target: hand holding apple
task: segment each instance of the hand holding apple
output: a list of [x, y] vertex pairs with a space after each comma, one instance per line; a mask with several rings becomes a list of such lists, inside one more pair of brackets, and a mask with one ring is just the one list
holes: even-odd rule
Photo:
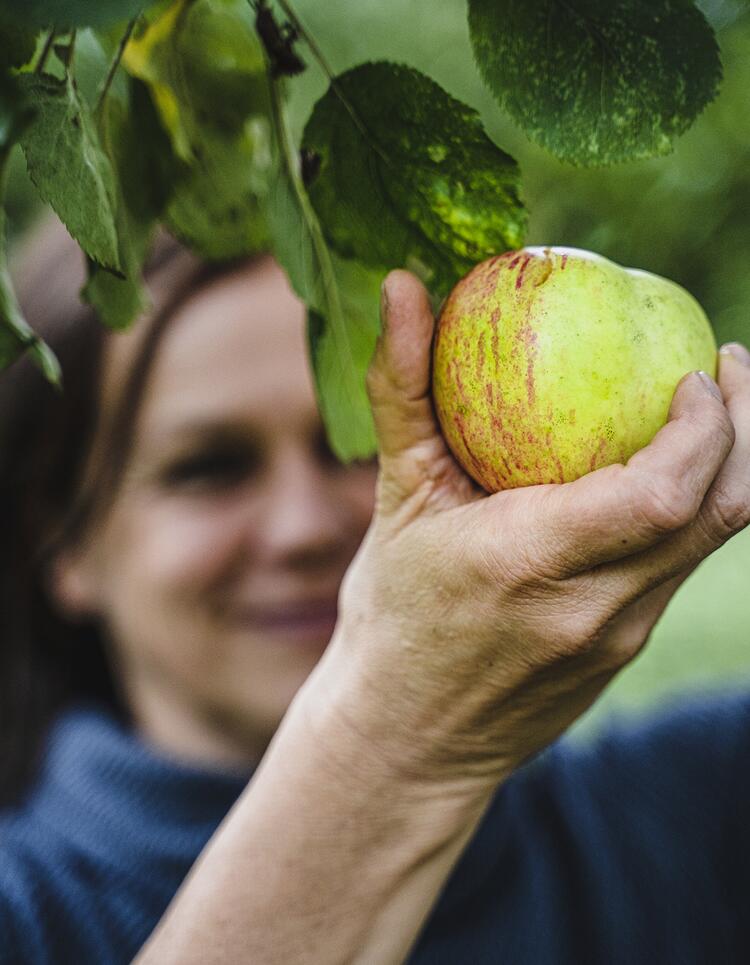
[[448, 801], [492, 788], [531, 754], [543, 748], [589, 706], [614, 674], [639, 651], [674, 591], [697, 564], [750, 521], [750, 357], [740, 345], [720, 352], [719, 389], [709, 376], [684, 376], [672, 399], [667, 424], [625, 464], [610, 465], [568, 483], [515, 488], [488, 495], [472, 482], [451, 455], [435, 418], [430, 389], [430, 352], [435, 324], [425, 290], [411, 274], [398, 271], [385, 280], [384, 328], [367, 381], [381, 450], [376, 510], [369, 532], [344, 580], [336, 634], [305, 688], [314, 712], [336, 720], [344, 737], [349, 726], [372, 747], [372, 760], [402, 776], [405, 796], [417, 784]]
[[443, 306], [438, 322], [434, 350], [433, 390], [437, 414], [448, 445], [466, 472], [488, 491], [542, 483], [569, 482], [597, 468], [626, 460], [646, 445], [666, 422], [671, 398], [682, 375], [699, 368], [716, 375], [716, 347], [710, 325], [697, 300], [675, 283], [641, 270], [625, 269], [591, 252], [565, 248], [528, 248], [490, 258], [477, 266], [456, 285]]

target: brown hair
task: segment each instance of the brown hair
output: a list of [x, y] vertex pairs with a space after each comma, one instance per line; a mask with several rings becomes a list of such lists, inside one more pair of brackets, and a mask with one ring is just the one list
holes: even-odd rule
[[[112, 422], [103, 427], [98, 416], [101, 393], [101, 364], [108, 333], [78, 293], [85, 279], [85, 258], [57, 220], [49, 218], [32, 234], [15, 261], [16, 288], [26, 319], [58, 355], [64, 377], [62, 394], [49, 385], [28, 356], [0, 374], [0, 612], [0, 806], [18, 802], [34, 773], [48, 725], [68, 702], [90, 698], [104, 703], [122, 718], [127, 712], [110, 669], [100, 633], [94, 624], [68, 622], [53, 605], [46, 588], [49, 560], [56, 550], [75, 538], [114, 494], [129, 449], [136, 412], [161, 335], [182, 301], [204, 283], [237, 264], [206, 264], [165, 233], [158, 236], [144, 273], [154, 306], [138, 324], [136, 353], [123, 385], [118, 387]], [[86, 465], [95, 433], [106, 432], [105, 455], [91, 479]]]

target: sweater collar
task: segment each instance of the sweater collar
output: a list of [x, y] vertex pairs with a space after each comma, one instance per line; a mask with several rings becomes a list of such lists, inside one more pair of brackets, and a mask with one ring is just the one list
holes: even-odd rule
[[78, 848], [119, 864], [136, 864], [144, 860], [190, 865], [249, 781], [252, 773], [199, 767], [169, 758], [151, 747], [102, 708], [83, 706], [65, 712], [55, 723], [48, 738], [47, 749], [36, 788], [29, 803], [37, 817]]

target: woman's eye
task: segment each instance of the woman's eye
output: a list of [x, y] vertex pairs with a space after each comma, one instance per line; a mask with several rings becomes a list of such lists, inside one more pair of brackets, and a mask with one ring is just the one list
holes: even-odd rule
[[216, 453], [186, 459], [169, 468], [166, 474], [166, 483], [171, 486], [228, 486], [240, 482], [257, 470], [258, 459], [249, 455]]

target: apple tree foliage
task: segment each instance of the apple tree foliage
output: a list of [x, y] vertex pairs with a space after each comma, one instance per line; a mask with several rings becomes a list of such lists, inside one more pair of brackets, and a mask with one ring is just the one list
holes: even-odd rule
[[[363, 379], [379, 329], [378, 288], [386, 270], [404, 265], [422, 276], [436, 303], [473, 264], [499, 251], [523, 246], [527, 217], [519, 165], [485, 131], [476, 111], [409, 64], [370, 60], [337, 75], [328, 66], [325, 53], [288, 0], [0, 0], [0, 186], [11, 151], [19, 145], [38, 195], [57, 213], [86, 256], [89, 276], [82, 294], [107, 325], [122, 330], [149, 305], [140, 274], [155, 230], [160, 223], [207, 259], [229, 259], [272, 250], [308, 309], [308, 337], [319, 402], [333, 448], [345, 460], [371, 455], [376, 444]], [[665, 154], [718, 92], [722, 71], [716, 36], [698, 4], [687, 0], [465, 0], [469, 33], [478, 72], [499, 106], [529, 138], [572, 166], [602, 166]], [[0, 367], [30, 351], [51, 381], [60, 379], [56, 359], [23, 319], [7, 272], [3, 215], [0, 211]], [[326, 72], [329, 87], [314, 107], [300, 137], [293, 136], [288, 114], [289, 97], [313, 61]]]

